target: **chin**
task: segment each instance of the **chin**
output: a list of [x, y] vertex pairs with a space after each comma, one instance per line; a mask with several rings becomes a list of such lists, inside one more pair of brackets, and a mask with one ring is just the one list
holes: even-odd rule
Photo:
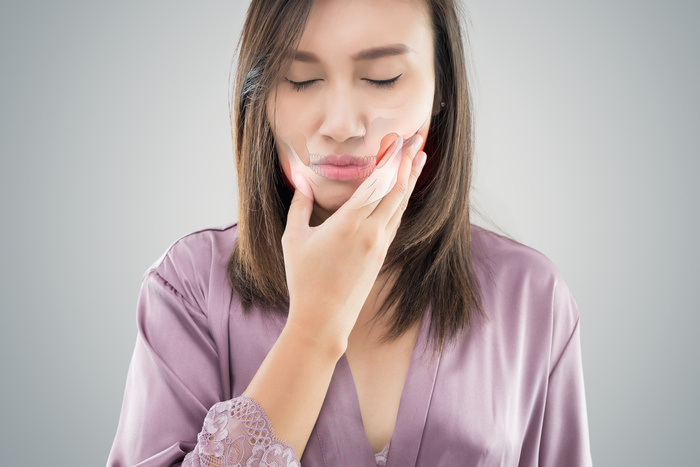
[[331, 214], [336, 211], [352, 197], [357, 187], [355, 186], [350, 186], [346, 189], [324, 190], [324, 193], [315, 194], [315, 203], [321, 208]]
[[315, 200], [315, 204], [316, 204], [322, 209], [330, 214], [331, 214], [338, 210], [351, 196], [348, 196], [344, 198], [335, 198], [331, 200], [325, 199], [321, 200], [319, 199]]

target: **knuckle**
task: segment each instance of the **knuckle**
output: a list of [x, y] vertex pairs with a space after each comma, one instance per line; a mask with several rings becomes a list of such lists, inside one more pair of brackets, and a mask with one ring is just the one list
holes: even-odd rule
[[378, 229], [374, 228], [370, 228], [372, 229], [367, 229], [365, 233], [361, 237], [362, 248], [366, 252], [370, 252], [375, 250], [381, 242], [382, 238], [381, 233]]
[[413, 182], [417, 181], [422, 171], [422, 169], [419, 165], [419, 167], [414, 168], [411, 172], [410, 176]]
[[403, 198], [400, 204], [400, 208], [401, 212], [404, 212], [407, 208], [409, 200], [409, 197], [407, 196]]
[[373, 237], [369, 235], [366, 235], [362, 237], [361, 238], [360, 242], [361, 246], [363, 255], [369, 252], [372, 251], [375, 241]]
[[408, 190], [408, 182], [403, 180], [402, 180], [398, 182], [397, 181], [397, 185], [398, 193], [401, 195], [405, 195]]
[[413, 147], [411, 146], [410, 146], [405, 150], [404, 155], [407, 157], [412, 161], [415, 156], [416, 153]]

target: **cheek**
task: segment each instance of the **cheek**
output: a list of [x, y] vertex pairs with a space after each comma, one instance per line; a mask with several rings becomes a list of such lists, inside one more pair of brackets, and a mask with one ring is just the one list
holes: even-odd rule
[[291, 168], [289, 162], [285, 153], [278, 147], [276, 147], [277, 158], [278, 162], [278, 166], [282, 175], [282, 177], [286, 185], [291, 192], [295, 192], [295, 188], [291, 180]]
[[420, 110], [418, 112], [426, 115], [426, 119], [422, 125], [417, 132], [417, 133], [423, 137], [423, 141], [418, 151], [423, 151], [428, 137], [432, 115], [432, 97], [429, 98], [427, 94], [420, 106]]
[[[286, 154], [278, 144], [275, 144], [276, 160], [277, 166], [283, 180], [288, 189], [293, 193], [296, 189], [291, 181], [291, 169], [289, 161]], [[273, 116], [275, 113], [275, 102], [273, 98], [269, 96], [267, 103], [267, 113], [268, 121], [272, 121]], [[278, 127], [285, 119], [279, 117], [284, 116], [284, 108], [278, 104], [276, 111], [277, 117], [275, 124]], [[277, 140], [278, 136], [276, 134], [273, 139]]]
[[427, 77], [422, 77], [414, 86], [410, 87], [410, 91], [404, 99], [406, 103], [400, 110], [400, 116], [398, 119], [400, 127], [410, 132], [403, 137], [410, 138], [414, 132], [422, 136], [423, 142], [418, 150], [423, 151], [427, 139], [431, 123], [433, 107], [434, 85]]

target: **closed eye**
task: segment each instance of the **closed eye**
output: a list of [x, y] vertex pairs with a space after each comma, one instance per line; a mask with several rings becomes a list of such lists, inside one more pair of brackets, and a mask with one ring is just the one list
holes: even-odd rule
[[[393, 78], [385, 80], [374, 80], [363, 78], [362, 79], [366, 81], [372, 85], [381, 88], [390, 88], [394, 86], [399, 78], [403, 75], [401, 74]], [[311, 80], [300, 82], [296, 82], [288, 79], [285, 76], [285, 80], [292, 84], [294, 91], [302, 91], [306, 89], [320, 79]]]
[[292, 84], [294, 90], [299, 91], [303, 91], [316, 81], [319, 81], [317, 80], [310, 80], [302, 82], [295, 82], [285, 77], [285, 80]]
[[367, 81], [371, 84], [378, 87], [383, 88], [390, 88], [394, 86], [402, 74], [399, 75], [393, 78], [385, 80], [373, 80], [362, 78]]

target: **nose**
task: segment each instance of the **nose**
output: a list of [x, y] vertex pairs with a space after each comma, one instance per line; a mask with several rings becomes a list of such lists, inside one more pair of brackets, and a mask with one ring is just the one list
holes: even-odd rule
[[322, 136], [330, 138], [337, 142], [341, 143], [351, 139], [364, 137], [366, 129], [363, 123], [361, 106], [358, 99], [353, 97], [352, 93], [348, 88], [342, 87], [337, 87], [329, 93], [326, 99], [322, 124], [319, 130]]

